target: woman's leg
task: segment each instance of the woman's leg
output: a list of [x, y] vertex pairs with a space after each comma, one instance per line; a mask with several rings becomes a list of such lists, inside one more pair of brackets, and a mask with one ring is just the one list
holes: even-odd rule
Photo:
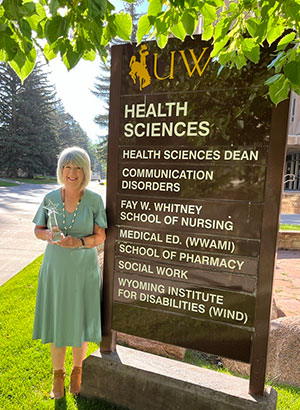
[[73, 359], [73, 365], [77, 367], [81, 367], [82, 366], [82, 362], [84, 359], [85, 358], [88, 346], [88, 342], [83, 342], [80, 348], [76, 347], [72, 347]]
[[54, 371], [64, 369], [65, 356], [66, 352], [66, 347], [61, 347], [57, 348], [52, 342], [50, 346], [51, 352], [52, 361], [53, 365], [53, 369]]
[[70, 384], [70, 392], [75, 395], [79, 395], [81, 386], [82, 368], [82, 362], [85, 358], [88, 345], [88, 343], [87, 342], [83, 342], [80, 348], [76, 347], [72, 347], [73, 357], [73, 367], [71, 375]]
[[51, 398], [59, 399], [64, 397], [64, 386], [65, 372], [64, 365], [65, 359], [66, 347], [55, 348], [55, 344], [51, 343], [50, 347], [53, 366], [53, 384], [52, 389], [50, 393]]

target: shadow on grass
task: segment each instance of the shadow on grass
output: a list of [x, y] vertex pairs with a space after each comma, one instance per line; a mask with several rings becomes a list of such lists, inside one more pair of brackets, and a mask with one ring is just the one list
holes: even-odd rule
[[67, 406], [66, 397], [63, 397], [63, 398], [56, 400], [55, 401], [55, 407], [54, 405], [55, 410], [67, 410]]
[[79, 396], [75, 398], [77, 405], [78, 410], [128, 410], [127, 408], [120, 406], [118, 406], [112, 403], [106, 402], [108, 401], [98, 399], [88, 400], [82, 397]]

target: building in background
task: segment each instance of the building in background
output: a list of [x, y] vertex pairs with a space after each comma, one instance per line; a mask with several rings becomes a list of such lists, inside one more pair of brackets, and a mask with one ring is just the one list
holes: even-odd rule
[[284, 190], [282, 202], [282, 213], [300, 213], [300, 96], [291, 91], [291, 95], [288, 133], [287, 150], [285, 169], [284, 186]]

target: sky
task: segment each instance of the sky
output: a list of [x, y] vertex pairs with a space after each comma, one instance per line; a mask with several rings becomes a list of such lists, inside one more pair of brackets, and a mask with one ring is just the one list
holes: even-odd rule
[[[65, 109], [80, 125], [94, 143], [98, 143], [98, 135], [104, 135], [104, 132], [94, 122], [94, 117], [100, 113], [104, 113], [103, 108], [103, 104], [100, 99], [94, 96], [90, 90], [94, 88], [95, 79], [100, 73], [99, 65], [101, 60], [98, 56], [93, 62], [84, 60], [80, 61], [72, 70], [68, 71], [58, 56], [55, 60], [51, 60], [49, 69], [50, 73], [49, 78], [51, 82], [55, 84], [58, 97], [61, 99]], [[120, 0], [110, 0], [118, 11], [122, 8], [122, 4]]]
[[72, 70], [68, 71], [61, 60], [58, 58], [51, 60], [49, 69], [50, 69], [49, 79], [56, 87], [58, 97], [61, 99], [65, 109], [80, 125], [94, 143], [98, 142], [97, 136], [103, 134], [99, 126], [94, 123], [94, 117], [100, 113], [104, 113], [103, 108], [103, 104], [100, 99], [95, 96], [90, 90], [94, 88], [95, 79], [100, 73], [99, 65], [101, 60], [98, 56], [93, 62], [84, 60], [80, 61]]

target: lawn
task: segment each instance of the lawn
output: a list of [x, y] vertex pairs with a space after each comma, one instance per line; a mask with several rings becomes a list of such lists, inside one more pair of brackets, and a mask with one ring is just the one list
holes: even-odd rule
[[37, 176], [31, 179], [29, 178], [4, 178], [8, 180], [10, 179], [13, 181], [17, 181], [25, 183], [34, 184], [53, 184], [57, 183], [57, 181], [56, 177], [39, 177]]
[[[52, 382], [52, 368], [48, 345], [44, 345], [39, 341], [31, 341], [38, 273], [43, 258], [39, 257], [0, 288], [0, 344], [2, 353], [0, 357], [0, 410], [30, 410], [51, 409], [110, 410], [118, 409], [117, 407], [100, 401], [88, 401], [78, 398], [74, 398], [68, 391], [69, 383], [68, 379], [72, 368], [71, 352], [68, 348], [66, 362], [66, 398], [56, 401], [49, 399]], [[92, 353], [99, 347], [95, 344], [90, 343], [88, 353]]]
[[10, 182], [4, 181], [0, 180], [0, 187], [6, 187], [15, 186], [20, 185], [12, 182]]
[[280, 224], [280, 228], [281, 232], [283, 230], [291, 230], [300, 231], [300, 225], [292, 225], [284, 224]]
[[[88, 401], [81, 398], [74, 398], [68, 391], [69, 376], [72, 367], [71, 350], [67, 350], [66, 370], [67, 374], [66, 383], [66, 398], [56, 401], [49, 399], [52, 381], [52, 368], [48, 345], [44, 345], [39, 341], [32, 341], [31, 337], [38, 276], [39, 269], [43, 258], [39, 257], [0, 288], [0, 343], [2, 354], [0, 358], [0, 410], [33, 410], [48, 409], [73, 410], [77, 409], [84, 410], [120, 410], [119, 407], [98, 400]], [[300, 410], [300, 389], [287, 386], [273, 385], [279, 394], [277, 410]], [[187, 350], [186, 362], [218, 370], [217, 366], [201, 360]], [[99, 347], [95, 344], [90, 343], [88, 353], [95, 351]]]

